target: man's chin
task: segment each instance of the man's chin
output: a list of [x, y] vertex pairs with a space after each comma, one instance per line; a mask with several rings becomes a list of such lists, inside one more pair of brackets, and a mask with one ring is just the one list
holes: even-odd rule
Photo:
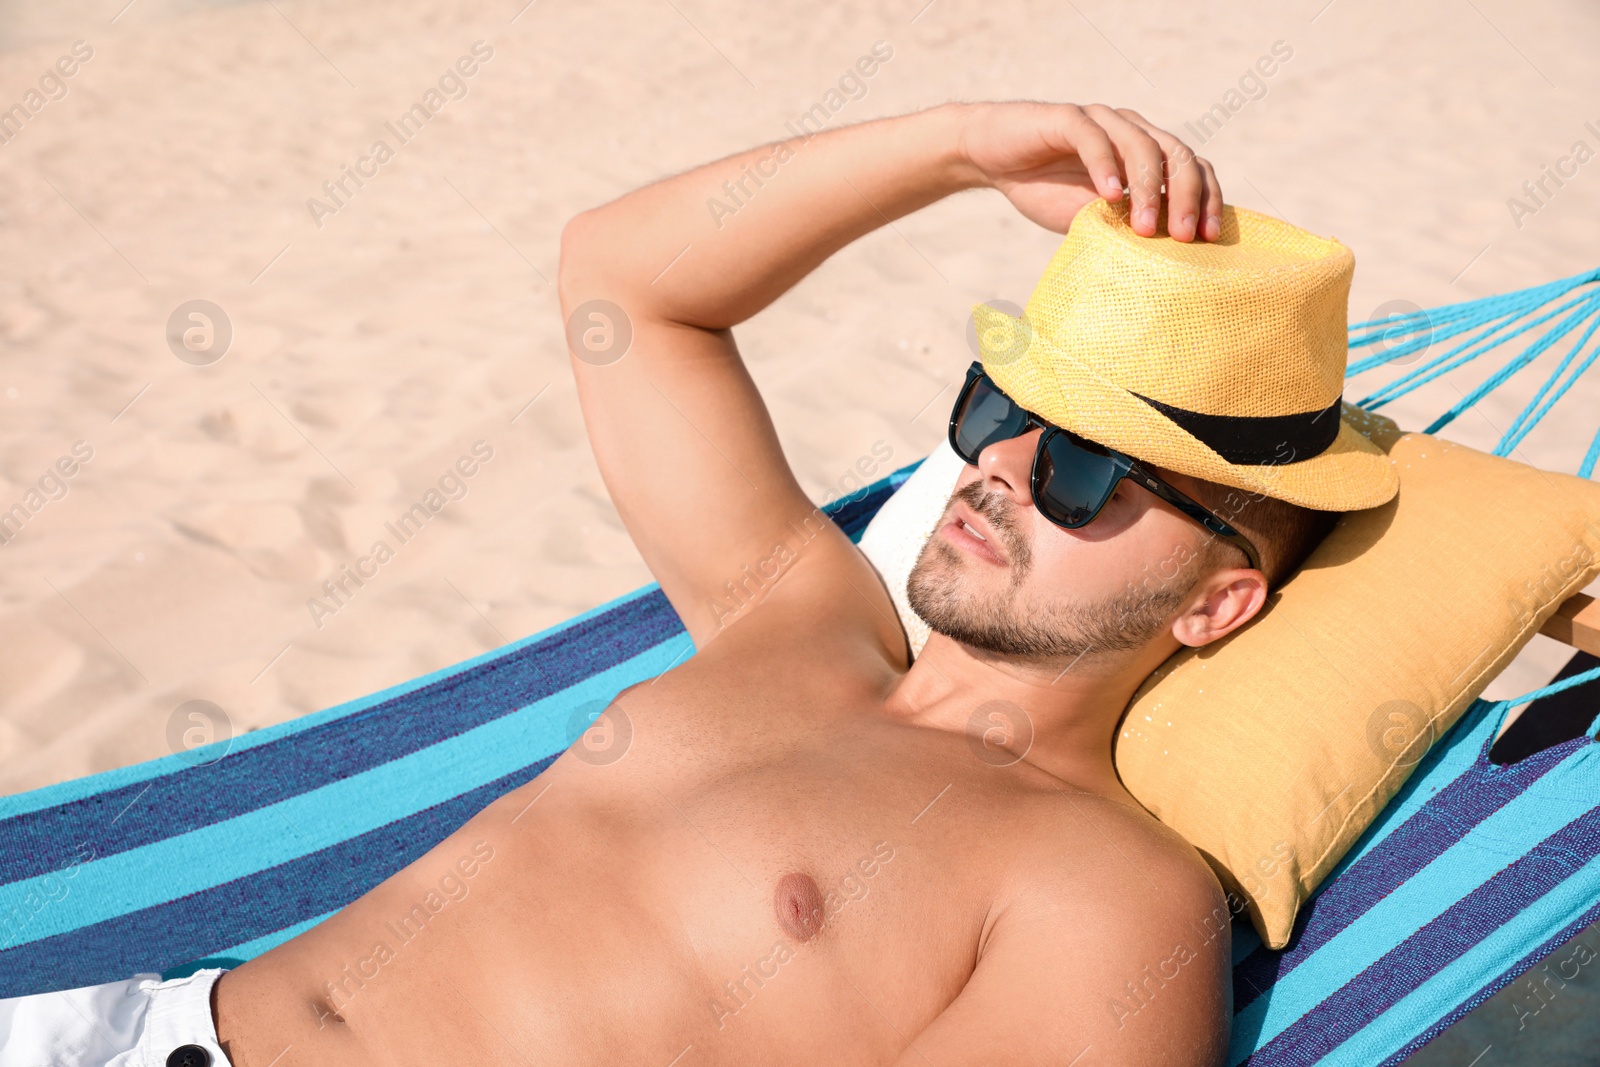
[[942, 540], [936, 531], [914, 565], [907, 581], [907, 595], [910, 606], [932, 631], [975, 649], [1007, 655], [1031, 655], [1037, 650], [1028, 642], [1019, 639], [1018, 628], [1006, 621], [1000, 602], [1007, 598], [1005, 590], [987, 588], [979, 561], [967, 558], [957, 549]]
[[935, 530], [921, 551], [907, 578], [907, 595], [913, 609], [928, 622], [930, 614], [942, 614], [941, 608], [944, 603], [952, 601], [971, 601], [975, 591], [971, 587], [969, 571], [973, 561], [967, 560]]

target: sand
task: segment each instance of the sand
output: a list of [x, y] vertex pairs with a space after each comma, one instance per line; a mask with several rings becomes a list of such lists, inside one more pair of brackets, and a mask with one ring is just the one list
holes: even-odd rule
[[[1428, 306], [1514, 289], [1597, 266], [1600, 162], [1588, 163], [1538, 210], [1515, 219], [1506, 201], [1600, 125], [1600, 11], [1582, 2], [1246, 4], [1202, 12], [1187, 4], [895, 4], [533, 3], [173, 3], [0, 4], [0, 106], [65, 87], [0, 148], [0, 509], [19, 501], [60, 463], [62, 488], [0, 553], [0, 794], [20, 791], [169, 753], [179, 705], [206, 699], [236, 734], [349, 700], [538, 631], [650, 580], [599, 483], [566, 366], [554, 283], [560, 227], [574, 213], [677, 170], [776, 137], [880, 40], [894, 53], [834, 122], [889, 115], [951, 99], [1030, 97], [1127, 105], [1178, 131], [1221, 100], [1274, 44], [1293, 53], [1199, 150], [1215, 161], [1229, 199], [1345, 240], [1358, 254], [1352, 318], [1396, 300]], [[975, 300], [1023, 301], [1058, 239], [1019, 218], [996, 193], [971, 192], [937, 205], [847, 248], [738, 334], [803, 484], [820, 500], [881, 440], [898, 466], [923, 454], [942, 436], [948, 391], [970, 359], [962, 328]], [[1600, 375], [1590, 375], [1519, 448], [1518, 459], [1570, 471], [1595, 431]], [[177, 359], [165, 336], [169, 316], [193, 299], [221, 307], [233, 335], [223, 358], [199, 365]], [[1444, 431], [1475, 447], [1491, 447], [1538, 382], [1528, 374]], [[381, 538], [395, 551], [338, 611], [315, 613], [307, 604]], [[1386, 410], [1416, 429], [1487, 372], [1481, 362]], [[403, 143], [386, 129], [465, 58], [462, 92]], [[1560, 646], [1539, 638], [1489, 692], [1504, 697], [1542, 683], [1566, 657]], [[386, 527], [433, 489], [448, 503], [404, 544]], [[373, 175], [335, 207], [322, 189], [349, 166]], [[395, 151], [379, 163], [369, 149], [383, 137]]]

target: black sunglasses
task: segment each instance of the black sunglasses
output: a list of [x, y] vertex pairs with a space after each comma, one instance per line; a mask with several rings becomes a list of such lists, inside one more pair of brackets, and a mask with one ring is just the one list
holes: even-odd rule
[[1050, 523], [1072, 530], [1086, 526], [1099, 514], [1124, 478], [1131, 479], [1220, 537], [1240, 547], [1254, 569], [1261, 570], [1260, 557], [1254, 545], [1237, 530], [1197, 502], [1143, 467], [1137, 460], [1047, 422], [1015, 403], [986, 375], [980, 362], [973, 362], [953, 409], [949, 424], [949, 441], [954, 451], [968, 464], [976, 465], [980, 453], [990, 445], [1021, 436], [1035, 427], [1042, 428], [1031, 470], [1030, 485], [1034, 505]]

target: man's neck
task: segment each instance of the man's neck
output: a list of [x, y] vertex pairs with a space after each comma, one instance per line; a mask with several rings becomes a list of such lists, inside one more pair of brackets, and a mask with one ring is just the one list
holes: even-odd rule
[[1090, 653], [1062, 663], [1027, 661], [974, 649], [936, 632], [888, 697], [884, 708], [892, 717], [926, 727], [967, 734], [978, 757], [999, 766], [1020, 759], [1073, 786], [1120, 798], [1127, 797], [1112, 764], [1112, 736], [1126, 706], [1144, 679], [1180, 645], [1168, 635], [1130, 653]]

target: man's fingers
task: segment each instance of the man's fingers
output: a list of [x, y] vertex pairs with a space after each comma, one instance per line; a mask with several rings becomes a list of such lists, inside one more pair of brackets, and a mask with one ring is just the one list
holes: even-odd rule
[[1201, 203], [1204, 191], [1204, 173], [1193, 151], [1173, 135], [1152, 125], [1135, 112], [1125, 111], [1123, 116], [1149, 133], [1161, 147], [1165, 158], [1168, 232], [1175, 240], [1190, 242], [1202, 232]]
[[1063, 125], [1067, 143], [1060, 147], [1076, 153], [1099, 190], [1109, 200], [1115, 201], [1121, 196], [1123, 182], [1116, 152], [1106, 130], [1077, 107], [1068, 107], [1065, 112]]
[[[1168, 217], [1167, 232], [1180, 241], [1215, 240], [1220, 232], [1222, 194], [1213, 167], [1174, 135], [1151, 124], [1135, 111], [1094, 104], [1082, 106], [1033, 103], [1002, 105], [1019, 120], [1009, 128], [1003, 123], [995, 124], [995, 153], [1003, 158], [992, 169], [1025, 182], [1059, 164], [1059, 156], [1075, 156], [1095, 190], [1111, 202], [1120, 199], [1125, 185], [1131, 194], [1130, 221], [1135, 233], [1154, 236], [1164, 193], [1167, 199]], [[1017, 144], [1008, 146], [1008, 133]]]
[[1216, 241], [1220, 236], [1223, 195], [1212, 164], [1208, 160], [1197, 158], [1202, 174], [1202, 197], [1201, 201], [1202, 233], [1207, 241]]
[[1163, 180], [1163, 147], [1147, 129], [1105, 105], [1091, 105], [1083, 109], [1087, 115], [1106, 129], [1123, 163], [1132, 197], [1131, 220], [1135, 232], [1148, 237], [1155, 233]]
[[[1210, 164], [1196, 156], [1189, 146], [1170, 133], [1156, 127], [1137, 113], [1130, 110], [1121, 110], [1120, 114], [1129, 121], [1141, 127], [1161, 145], [1166, 161], [1168, 216], [1168, 233], [1179, 241], [1190, 241], [1198, 236], [1213, 239], [1206, 229], [1207, 208], [1211, 216], [1220, 216], [1221, 194]], [[1215, 198], [1208, 198], [1208, 192], [1215, 192]]]

